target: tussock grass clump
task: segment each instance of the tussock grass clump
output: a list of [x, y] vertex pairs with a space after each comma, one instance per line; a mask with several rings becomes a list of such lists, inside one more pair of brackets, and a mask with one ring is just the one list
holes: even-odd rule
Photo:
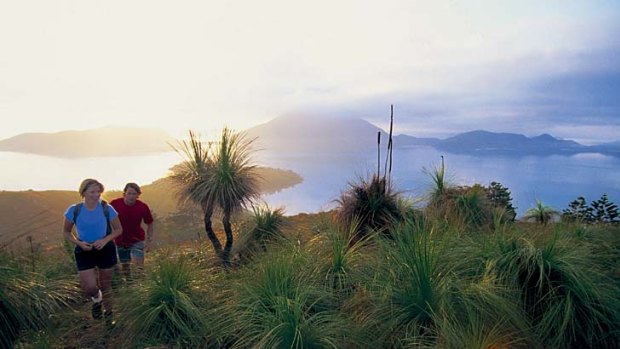
[[259, 253], [266, 252], [269, 244], [275, 242], [281, 242], [286, 240], [282, 230], [286, 223], [283, 208], [270, 209], [268, 205], [262, 207], [258, 206], [252, 206], [253, 213], [250, 219], [240, 231], [237, 243], [233, 249], [232, 254], [241, 262], [249, 260]]
[[345, 347], [345, 337], [350, 328], [343, 316], [329, 307], [331, 295], [323, 290], [314, 283], [308, 257], [299, 252], [298, 248], [289, 246], [278, 251], [270, 252], [262, 257], [254, 266], [245, 271], [244, 284], [235, 292], [237, 301], [235, 305], [237, 322], [235, 331], [239, 336], [233, 346], [240, 348], [334, 348]]
[[463, 232], [475, 230], [489, 230], [497, 223], [504, 222], [505, 218], [491, 203], [488, 199], [486, 189], [479, 185], [470, 186], [450, 187], [444, 189], [441, 195], [433, 195], [431, 201], [426, 209], [426, 213], [434, 220], [443, 221], [445, 227], [448, 227], [459, 232]]
[[593, 249], [588, 243], [578, 241], [563, 234], [555, 234], [548, 239], [531, 240], [520, 238], [507, 238], [499, 240], [496, 264], [498, 275], [519, 288], [524, 308], [541, 343], [545, 346], [557, 348], [580, 348], [584, 347], [613, 348], [618, 347], [620, 330], [620, 288], [606, 274], [593, 256]]
[[122, 312], [120, 319], [120, 328], [123, 328], [124, 338], [124, 345], [131, 346], [143, 342], [155, 344], [172, 344], [187, 347], [197, 347], [206, 345], [207, 340], [215, 337], [212, 333], [213, 329], [207, 325], [205, 309], [212, 309], [208, 304], [209, 297], [206, 293], [208, 286], [198, 268], [185, 256], [170, 256], [163, 255], [155, 267], [143, 282], [137, 282], [124, 290], [120, 300]]
[[432, 242], [432, 231], [421, 230], [419, 225], [412, 222], [408, 222], [392, 229], [392, 240], [385, 240], [380, 244], [377, 258], [378, 264], [374, 274], [372, 284], [369, 284], [373, 299], [370, 303], [375, 305], [370, 308], [356, 310], [363, 314], [358, 316], [368, 319], [367, 325], [373, 333], [377, 333], [381, 337], [382, 347], [402, 347], [406, 342], [432, 335], [434, 324], [434, 314], [439, 312], [447, 298], [450, 285], [449, 272], [440, 261], [444, 251], [437, 245]]
[[13, 347], [14, 342], [23, 331], [38, 331], [46, 329], [49, 324], [62, 308], [68, 307], [71, 302], [80, 292], [76, 282], [63, 279], [50, 280], [38, 273], [25, 271], [15, 264], [5, 255], [1, 253], [0, 258], [0, 347], [5, 348]]
[[389, 234], [390, 228], [393, 224], [403, 219], [402, 207], [399, 197], [399, 193], [392, 188], [391, 181], [377, 174], [373, 174], [369, 181], [361, 177], [358, 183], [350, 183], [348, 189], [342, 193], [337, 202], [339, 206], [337, 209], [337, 218], [339, 222], [344, 230], [350, 230], [354, 225], [356, 229], [353, 242], [361, 239], [370, 232], [374, 231], [385, 234]]
[[457, 232], [462, 232], [475, 230], [482, 231], [497, 230], [510, 222], [514, 222], [517, 213], [511, 203], [512, 199], [510, 191], [500, 183], [494, 182], [486, 187], [479, 184], [458, 186], [452, 184], [447, 180], [445, 163], [442, 155], [441, 166], [430, 170], [424, 169], [424, 172], [432, 179], [432, 186], [428, 195], [428, 204], [424, 212], [432, 219], [443, 223], [444, 227]]
[[[392, 229], [392, 239], [380, 242], [376, 257], [377, 265], [370, 281], [366, 285], [371, 293], [365, 297], [353, 296], [350, 306], [356, 318], [361, 319], [367, 331], [378, 334], [376, 347], [426, 347], [455, 348], [479, 343], [481, 347], [486, 343], [505, 344], [523, 342], [528, 335], [528, 321], [521, 309], [518, 294], [515, 289], [505, 285], [496, 275], [492, 264], [485, 265], [484, 255], [471, 246], [476, 240], [463, 241], [446, 232], [440, 231], [429, 222], [407, 222]], [[477, 261], [465, 262], [451, 255], [461, 248], [467, 249]], [[475, 264], [482, 263], [482, 267]]]
[[511, 347], [515, 346], [530, 347], [535, 345], [528, 340], [531, 336], [529, 329], [529, 323], [519, 301], [517, 290], [506, 285], [498, 278], [492, 264], [487, 262], [483, 273], [472, 277], [460, 277], [453, 280], [449, 296], [444, 308], [434, 315], [434, 321], [438, 347], [444, 348], [474, 348]]
[[488, 201], [484, 190], [485, 189], [478, 185], [470, 188], [464, 193], [456, 197], [456, 205], [458, 216], [468, 227], [480, 227], [487, 224], [491, 221], [492, 210]]
[[366, 248], [373, 239], [374, 235], [368, 235], [363, 240], [355, 241], [355, 235], [358, 230], [358, 221], [355, 219], [349, 229], [344, 231], [335, 223], [327, 225], [325, 231], [310, 241], [310, 252], [319, 257], [315, 262], [317, 275], [322, 281], [324, 287], [338, 295], [346, 296], [355, 289], [355, 284], [360, 281], [362, 275], [370, 271], [367, 264], [372, 261]]

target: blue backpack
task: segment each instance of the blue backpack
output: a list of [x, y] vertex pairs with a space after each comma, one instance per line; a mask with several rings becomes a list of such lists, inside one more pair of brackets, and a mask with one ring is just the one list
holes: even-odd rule
[[[110, 221], [109, 204], [104, 200], [101, 201], [103, 211], [106, 221], [106, 236], [111, 234], [112, 229], [111, 228]], [[82, 208], [83, 204], [83, 202], [82, 202], [75, 204], [75, 208], [73, 214], [73, 221], [76, 225], [78, 216]]]

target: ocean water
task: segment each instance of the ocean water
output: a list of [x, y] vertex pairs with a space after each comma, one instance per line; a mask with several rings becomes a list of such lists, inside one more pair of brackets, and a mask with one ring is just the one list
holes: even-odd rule
[[6, 152], [0, 152], [0, 163], [2, 164], [0, 172], [0, 190], [18, 191], [23, 190], [77, 190], [81, 181], [86, 178], [94, 178], [103, 183], [107, 190], [115, 189], [120, 191], [128, 181], [135, 182], [141, 184], [147, 184], [166, 175], [170, 167], [181, 161], [179, 154], [171, 152], [137, 156], [73, 158], [60, 158], [29, 154]]
[[[567, 207], [569, 202], [580, 196], [584, 196], [588, 202], [600, 198], [603, 193], [607, 193], [611, 201], [620, 204], [620, 158], [594, 154], [510, 157], [506, 156], [475, 156], [440, 152], [431, 147], [416, 147], [404, 149], [393, 149], [392, 176], [395, 188], [415, 200], [424, 198], [432, 187], [431, 178], [424, 172], [439, 166], [444, 155], [449, 182], [455, 185], [488, 184], [493, 181], [498, 181], [510, 189], [515, 207], [520, 215], [540, 200], [545, 204], [561, 210]], [[2, 167], [0, 174], [0, 190], [76, 190], [81, 180], [88, 177], [98, 178], [108, 189], [121, 189], [128, 180], [145, 185], [166, 175], [169, 168], [182, 160], [179, 154], [172, 152], [142, 156], [66, 159], [18, 153], [0, 152]], [[255, 160], [260, 165], [293, 170], [305, 178], [302, 183], [274, 194], [264, 196], [263, 200], [272, 207], [283, 207], [288, 215], [304, 212], [316, 212], [333, 208], [339, 195], [350, 184], [378, 169], [377, 154], [373, 152], [341, 153], [305, 153], [285, 152], [271, 153], [263, 151], [256, 153]], [[383, 154], [379, 166], [383, 173], [385, 162]]]
[[[583, 196], [590, 202], [600, 198], [603, 193], [607, 193], [611, 201], [620, 204], [620, 158], [596, 154], [509, 157], [505, 156], [480, 156], [453, 154], [439, 151], [431, 147], [417, 147], [404, 149], [393, 149], [392, 176], [395, 189], [414, 200], [423, 200], [432, 189], [432, 181], [426, 170], [431, 170], [441, 165], [441, 156], [444, 156], [448, 181], [454, 185], [471, 185], [477, 183], [487, 186], [493, 181], [500, 182], [511, 191], [513, 202], [519, 215], [535, 205], [537, 199], [558, 210], [566, 209], [568, 204], [579, 196]], [[304, 177], [304, 182], [293, 188], [266, 197], [268, 203], [282, 205], [290, 213], [332, 209], [340, 193], [352, 182], [358, 182], [360, 177], [368, 178], [368, 174], [379, 167], [383, 174], [385, 167], [384, 157], [378, 162], [376, 153], [369, 152], [356, 154], [335, 154], [309, 155], [289, 154], [285, 156], [265, 154], [263, 161], [272, 166], [289, 168]]]

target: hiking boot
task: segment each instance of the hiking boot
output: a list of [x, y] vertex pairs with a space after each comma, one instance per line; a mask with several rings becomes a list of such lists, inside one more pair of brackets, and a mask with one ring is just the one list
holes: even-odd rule
[[103, 309], [102, 302], [95, 302], [97, 303], [93, 303], [92, 307], [91, 312], [93, 319], [101, 319], [103, 313]]

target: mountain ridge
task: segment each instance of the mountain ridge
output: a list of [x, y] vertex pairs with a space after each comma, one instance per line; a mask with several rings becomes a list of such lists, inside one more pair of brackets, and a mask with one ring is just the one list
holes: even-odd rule
[[[349, 152], [376, 149], [379, 139], [382, 145], [387, 143], [388, 134], [385, 130], [361, 118], [347, 117], [329, 117], [322, 115], [299, 114], [277, 117], [265, 123], [242, 130], [248, 138], [255, 139], [255, 145], [257, 149], [284, 153], [289, 152], [301, 153], [316, 152]], [[68, 158], [78, 157], [140, 155], [168, 151], [172, 149], [169, 144], [176, 142], [170, 135], [159, 129], [116, 127], [103, 128], [79, 131], [63, 131], [55, 133], [25, 133], [0, 141], [0, 150]], [[417, 137], [408, 134], [398, 133], [396, 124], [393, 139], [394, 147], [430, 146], [440, 150], [456, 153], [516, 155], [529, 155], [572, 154], [593, 152], [620, 157], [620, 141], [587, 146], [572, 140], [557, 138], [547, 133], [531, 137], [516, 133], [475, 130], [460, 133], [444, 139]], [[130, 139], [131, 142], [110, 142], [111, 138]], [[87, 144], [88, 146], [75, 146], [79, 144]]]
[[[264, 140], [260, 143], [265, 149], [277, 152], [296, 151], [312, 149], [318, 150], [337, 149], [346, 151], [355, 150], [368, 150], [377, 147], [377, 133], [381, 133], [380, 140], [383, 145], [387, 142], [387, 132], [365, 120], [359, 118], [333, 119], [309, 116], [303, 117], [280, 117], [263, 124], [245, 130], [247, 136]], [[591, 146], [583, 145], [575, 141], [558, 138], [546, 133], [531, 137], [522, 134], [481, 130], [474, 130], [461, 133], [444, 139], [432, 138], [421, 138], [405, 134], [397, 134], [393, 136], [394, 147], [430, 146], [440, 150], [455, 153], [515, 155], [543, 155], [560, 154], [567, 155], [581, 153], [596, 152], [614, 156], [620, 156], [620, 141]], [[311, 122], [312, 127], [305, 127], [307, 122]], [[303, 124], [295, 125], [299, 120], [303, 120]], [[287, 124], [291, 127], [284, 129], [282, 125]], [[277, 135], [279, 139], [274, 140]]]

